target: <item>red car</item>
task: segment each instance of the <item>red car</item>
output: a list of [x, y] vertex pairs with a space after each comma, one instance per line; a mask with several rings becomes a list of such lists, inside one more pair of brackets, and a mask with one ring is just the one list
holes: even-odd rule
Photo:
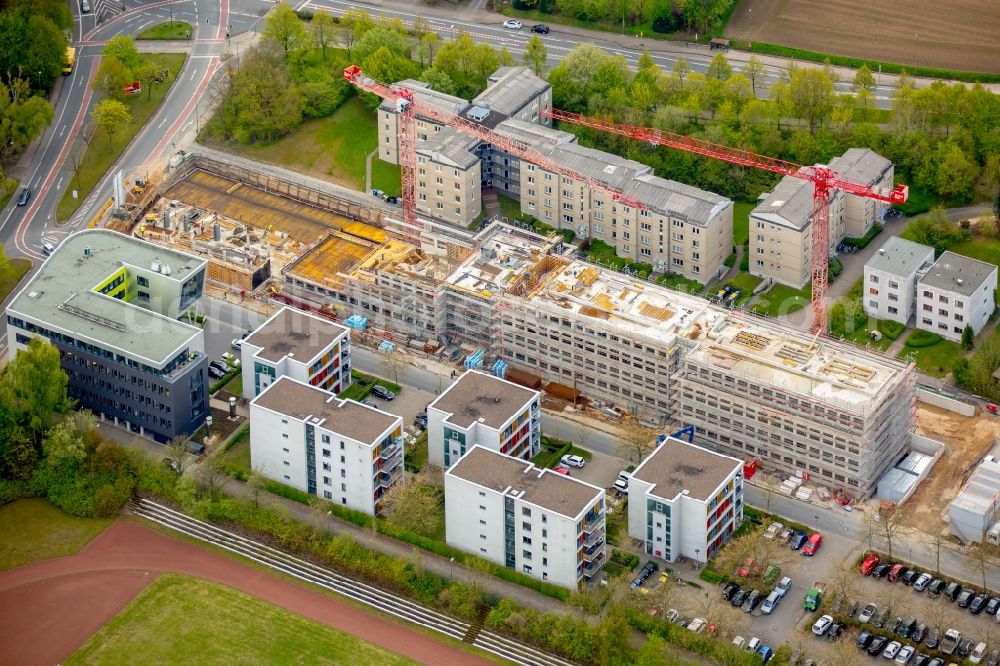
[[560, 474], [564, 475], [569, 476], [571, 475], [568, 469], [565, 468], [560, 466], [561, 467], [555, 467], [553, 471]]
[[879, 557], [873, 554], [866, 557], [860, 566], [860, 573], [864, 576], [868, 576], [879, 563]]
[[737, 572], [739, 576], [744, 577], [750, 576], [753, 572], [754, 564], [754, 557], [749, 557], [744, 560], [742, 565]]
[[811, 534], [806, 543], [801, 549], [801, 553], [806, 556], [813, 556], [819, 548], [822, 542], [822, 536], [820, 533], [816, 532]]

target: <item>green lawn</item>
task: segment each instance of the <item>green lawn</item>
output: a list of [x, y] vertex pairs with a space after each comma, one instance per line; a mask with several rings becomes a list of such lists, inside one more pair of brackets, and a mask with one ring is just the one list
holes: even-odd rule
[[987, 237], [977, 236], [969, 240], [957, 243], [951, 246], [949, 250], [955, 253], [983, 261], [989, 263], [1000, 265], [1000, 239], [993, 237]]
[[775, 317], [794, 312], [800, 310], [809, 305], [811, 297], [811, 285], [807, 285], [804, 289], [796, 290], [781, 284], [775, 284], [772, 288], [760, 295], [753, 308], [754, 311], [771, 317]]
[[660, 277], [656, 281], [658, 284], [672, 288], [690, 293], [698, 293], [704, 288], [703, 284], [679, 274], [669, 274]]
[[502, 213], [503, 215], [512, 220], [521, 217], [520, 203], [518, 199], [503, 195], [498, 195]]
[[243, 380], [242, 373], [240, 372], [233, 377], [222, 389], [237, 396], [242, 395], [243, 386], [242, 388]]
[[736, 287], [742, 290], [740, 297], [736, 301], [735, 306], [738, 307], [744, 304], [752, 297], [754, 289], [762, 282], [763, 278], [754, 276], [747, 272], [740, 272], [735, 276], [724, 283]]
[[131, 664], [139, 654], [146, 663], [197, 664], [344, 664], [378, 664], [390, 666], [417, 663], [386, 650], [225, 586], [175, 574], [161, 576], [85, 643], [66, 663], [71, 664]]
[[10, 272], [5, 276], [0, 277], [0, 303], [2, 303], [18, 285], [25, 274], [31, 268], [31, 262], [27, 259], [18, 257], [9, 260]]
[[241, 472], [248, 476], [252, 472], [251, 453], [249, 438], [236, 444], [222, 455], [222, 462], [232, 469], [234, 474]]
[[735, 246], [741, 246], [748, 241], [749, 233], [749, 214], [757, 204], [740, 202], [734, 204], [733, 219], [733, 242]]
[[[359, 191], [364, 189], [366, 155], [377, 148], [376, 112], [365, 105], [360, 97], [352, 96], [330, 116], [304, 122], [287, 135], [273, 142], [251, 145], [243, 145], [235, 142], [224, 144], [222, 149], [254, 159], [277, 164], [335, 182]], [[373, 159], [373, 186], [391, 193], [400, 193], [398, 167], [380, 166], [377, 157]]]
[[190, 40], [193, 36], [193, 31], [192, 27], [189, 23], [181, 21], [166, 21], [152, 26], [140, 33], [136, 38], [140, 40]]
[[100, 533], [112, 521], [107, 519], [89, 519], [70, 516], [43, 499], [27, 499], [0, 506], [0, 570], [5, 570], [36, 561], [75, 554]]
[[413, 472], [418, 473], [426, 463], [428, 458], [428, 451], [427, 432], [423, 431], [405, 454], [405, 466]]
[[[115, 163], [130, 140], [151, 118], [170, 89], [186, 58], [184, 53], [141, 53], [140, 58], [145, 62], [149, 62], [169, 72], [167, 79], [162, 83], [152, 86], [151, 94], [145, 90], [141, 94], [129, 96], [126, 101], [131, 111], [132, 121], [113, 141], [109, 141], [107, 134], [102, 131], [94, 131], [93, 138], [84, 154], [78, 180], [73, 173], [57, 209], [57, 220], [62, 221], [69, 219], [108, 170]], [[78, 198], [73, 200], [72, 193], [74, 189], [78, 190]]]
[[391, 195], [399, 195], [401, 192], [401, 180], [400, 167], [380, 160], [375, 157], [372, 161], [372, 171], [371, 182], [372, 188], [379, 189]]
[[956, 364], [965, 357], [965, 353], [960, 344], [947, 340], [942, 340], [930, 346], [918, 348], [905, 346], [898, 356], [902, 358], [912, 355], [918, 369], [925, 374], [936, 377], [943, 377], [950, 373]]
[[874, 350], [883, 351], [887, 349], [894, 341], [887, 336], [883, 335], [882, 339], [878, 341], [872, 339], [870, 331], [878, 328], [877, 320], [869, 318], [864, 326], [861, 327], [851, 333], [844, 336], [844, 340], [859, 346], [864, 347], [868, 346]]

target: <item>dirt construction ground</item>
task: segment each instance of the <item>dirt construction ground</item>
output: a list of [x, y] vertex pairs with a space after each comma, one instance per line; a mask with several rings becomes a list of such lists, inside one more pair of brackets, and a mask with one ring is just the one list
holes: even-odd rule
[[1000, 437], [1000, 418], [985, 412], [970, 418], [928, 405], [920, 405], [917, 415], [917, 433], [944, 443], [945, 449], [925, 480], [918, 487], [914, 494], [902, 506], [902, 523], [929, 533], [934, 532], [943, 527], [941, 516], [947, 505], [957, 494], [975, 466], [990, 450]]
[[996, 0], [820, 0], [741, 0], [725, 31], [726, 36], [789, 46], [825, 53], [866, 58], [879, 61], [965, 71], [1000, 72], [1000, 8]]

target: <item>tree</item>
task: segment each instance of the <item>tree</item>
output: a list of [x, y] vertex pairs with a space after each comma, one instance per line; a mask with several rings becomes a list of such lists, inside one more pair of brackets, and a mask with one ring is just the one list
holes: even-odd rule
[[307, 42], [307, 32], [306, 27], [289, 4], [281, 3], [276, 5], [265, 19], [262, 32], [262, 36], [273, 40], [279, 44], [286, 55], [292, 50], [299, 48]]
[[93, 89], [103, 93], [105, 97], [124, 102], [125, 98], [125, 86], [132, 82], [131, 74], [122, 62], [114, 57], [107, 57], [102, 59], [93, 83]]
[[[995, 225], [997, 230], [997, 234], [1000, 235], [1000, 182], [998, 182], [996, 190], [996, 194], [993, 205], [994, 218]], [[1000, 173], [996, 174], [1000, 176]]]
[[833, 84], [829, 77], [822, 70], [813, 68], [800, 68], [793, 73], [789, 85], [790, 99], [797, 116], [806, 120], [809, 126], [810, 132], [814, 134], [819, 126], [828, 118], [833, 108], [834, 102]]
[[614, 56], [590, 44], [580, 44], [570, 51], [550, 73], [549, 78], [553, 91], [553, 102], [555, 106], [574, 111], [586, 111], [588, 102], [595, 97], [608, 98], [615, 89], [623, 89], [631, 74], [628, 65], [622, 56]]
[[635, 666], [662, 666], [662, 664], [667, 663], [665, 653], [666, 644], [665, 640], [656, 634], [652, 634], [647, 639], [640, 649], [635, 661]]
[[385, 48], [392, 54], [408, 60], [410, 53], [410, 44], [406, 37], [387, 25], [379, 24], [365, 32], [354, 46], [353, 60], [362, 62], [381, 48]]
[[300, 123], [303, 115], [303, 100], [297, 89], [292, 84], [287, 65], [277, 47], [271, 41], [263, 43], [244, 57], [241, 66], [234, 76], [224, 79], [223, 99], [217, 116], [224, 138], [233, 138], [246, 144], [262, 141], [271, 141], [285, 134]]
[[327, 534], [326, 530], [328, 518], [330, 511], [328, 502], [316, 497], [311, 500], [309, 504], [308, 521], [313, 529], [314, 538], [321, 538]]
[[225, 483], [226, 477], [221, 461], [218, 457], [212, 457], [200, 466], [197, 477], [202, 488], [208, 493], [211, 498], [215, 499]]
[[9, 86], [0, 81], [0, 174], [2, 174], [2, 163], [10, 159], [37, 138], [51, 122], [53, 115], [52, 105], [44, 98], [31, 94], [29, 80], [16, 76], [8, 80]]
[[600, 624], [598, 628], [599, 662], [605, 666], [627, 666], [631, 663], [630, 658], [632, 651], [630, 643], [631, 628], [624, 613], [609, 610]]
[[975, 340], [975, 335], [970, 325], [966, 324], [962, 332], [961, 342], [963, 347], [967, 350], [971, 350], [973, 348]]
[[893, 542], [897, 535], [900, 527], [895, 509], [884, 510], [880, 508], [866, 513], [866, 518], [869, 522], [873, 535], [882, 540], [887, 551], [888, 557], [891, 561], [893, 553]]
[[177, 466], [177, 472], [182, 475], [186, 467], [184, 460], [186, 453], [187, 455], [186, 437], [182, 436], [174, 437], [167, 445], [166, 448], [169, 454], [170, 458], [174, 460]]
[[[369, 76], [382, 81], [396, 81], [413, 77], [418, 74], [416, 65], [412, 60], [392, 52], [385, 47], [381, 47], [361, 61], [362, 68]], [[376, 95], [366, 93], [364, 97], [372, 108], [376, 108], [381, 103], [381, 99]], [[361, 51], [360, 47], [357, 51]]]
[[16, 422], [29, 430], [38, 443], [42, 432], [49, 424], [53, 414], [63, 413], [70, 407], [70, 401], [67, 395], [68, 377], [60, 366], [59, 351], [45, 340], [36, 337], [30, 341], [26, 350], [18, 352], [7, 366], [4, 380], [0, 386], [0, 398], [9, 408]]
[[92, 113], [95, 124], [107, 133], [109, 141], [113, 144], [115, 135], [124, 129], [132, 120], [131, 113], [128, 106], [121, 101], [109, 97], [102, 100], [96, 105]]
[[157, 82], [161, 69], [151, 62], [142, 62], [133, 72], [134, 79], [140, 82], [143, 88], [145, 88], [147, 93], [147, 100], [150, 100], [153, 87]]
[[932, 152], [927, 153], [917, 178], [924, 187], [934, 190], [945, 200], [955, 203], [964, 203], [971, 198], [974, 184], [979, 174], [979, 169], [975, 162], [969, 159], [962, 147], [954, 140], [939, 142]]
[[338, 43], [342, 45], [348, 52], [348, 57], [352, 57], [352, 51], [353, 47], [361, 38], [366, 32], [375, 27], [375, 22], [364, 9], [349, 9], [341, 15], [339, 23], [340, 29]]
[[310, 30], [314, 45], [321, 50], [324, 62], [327, 56], [326, 51], [327, 47], [333, 43], [336, 30], [336, 25], [332, 16], [325, 9], [319, 9], [315, 11], [310, 24]]
[[433, 535], [440, 525], [442, 515], [441, 498], [435, 488], [422, 484], [411, 479], [399, 482], [389, 491], [384, 501], [384, 511], [388, 522], [406, 530], [425, 536]]
[[713, 78], [722, 81], [726, 81], [732, 74], [732, 68], [725, 56], [720, 50], [712, 58], [708, 64], [705, 74], [707, 78]]
[[836, 594], [844, 602], [848, 601], [855, 598], [858, 588], [859, 575], [852, 562], [844, 562], [838, 566], [830, 577], [830, 592]]
[[59, 423], [50, 429], [42, 442], [42, 446], [47, 462], [53, 465], [61, 465], [65, 463], [80, 463], [87, 457], [85, 437], [96, 428], [96, 422], [92, 414], [88, 411], [82, 412], [71, 412]]
[[940, 575], [940, 565], [941, 547], [948, 541], [944, 534], [939, 530], [927, 535], [927, 540], [935, 548], [935, 574]]
[[31, 3], [22, 2], [19, 7], [0, 12], [0, 70], [7, 79], [23, 76], [31, 82], [31, 87], [37, 90], [47, 91], [61, 74], [65, 59], [67, 40], [63, 30], [47, 16], [40, 15]]
[[429, 32], [420, 37], [419, 41], [418, 54], [421, 67], [433, 67], [435, 56], [440, 46], [440, 39], [437, 33]]
[[964, 240], [968, 237], [968, 232], [960, 227], [958, 223], [948, 219], [943, 209], [937, 208], [928, 213], [913, 219], [899, 235], [907, 240], [934, 247], [938, 255], [942, 253], [955, 243]]
[[431, 68], [424, 70], [420, 77], [420, 80], [430, 85], [431, 89], [440, 92], [452, 95], [456, 94], [456, 88], [454, 83], [447, 74], [435, 68]]
[[105, 47], [102, 51], [102, 55], [106, 58], [112, 57], [117, 59], [124, 65], [127, 70], [133, 70], [139, 66], [141, 59], [140, 55], [131, 37], [127, 35], [117, 35], [109, 40]]
[[536, 75], [541, 76], [548, 56], [547, 48], [537, 34], [533, 34], [526, 45], [526, 49], [522, 57], [525, 65], [531, 66]]
[[405, 377], [406, 373], [411, 365], [408, 356], [400, 348], [396, 348], [383, 354], [380, 361], [383, 368], [387, 373], [391, 373], [393, 377], [394, 383], [399, 383], [401, 377]]
[[762, 86], [766, 78], [766, 69], [762, 60], [756, 54], [749, 57], [743, 73], [750, 82], [754, 98], [757, 94], [758, 86]]
[[636, 418], [629, 418], [619, 429], [620, 436], [616, 444], [616, 448], [619, 454], [631, 463], [636, 465], [646, 458], [656, 446], [655, 433], [641, 424]]
[[19, 480], [26, 480], [30, 478], [39, 460], [39, 454], [32, 437], [31, 432], [17, 423], [13, 413], [9, 406], [0, 401], [0, 478]]

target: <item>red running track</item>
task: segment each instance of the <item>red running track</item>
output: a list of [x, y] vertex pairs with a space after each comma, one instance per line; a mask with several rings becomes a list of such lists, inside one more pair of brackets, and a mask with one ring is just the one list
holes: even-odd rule
[[181, 542], [135, 522], [117, 520], [77, 555], [33, 563], [0, 574], [0, 663], [10, 666], [60, 664], [162, 572], [174, 572], [221, 583], [335, 629], [350, 634], [421, 663], [437, 666], [482, 666], [493, 663], [454, 646], [436, 640], [416, 630], [339, 601], [324, 594], [235, 561], [189, 543]]

